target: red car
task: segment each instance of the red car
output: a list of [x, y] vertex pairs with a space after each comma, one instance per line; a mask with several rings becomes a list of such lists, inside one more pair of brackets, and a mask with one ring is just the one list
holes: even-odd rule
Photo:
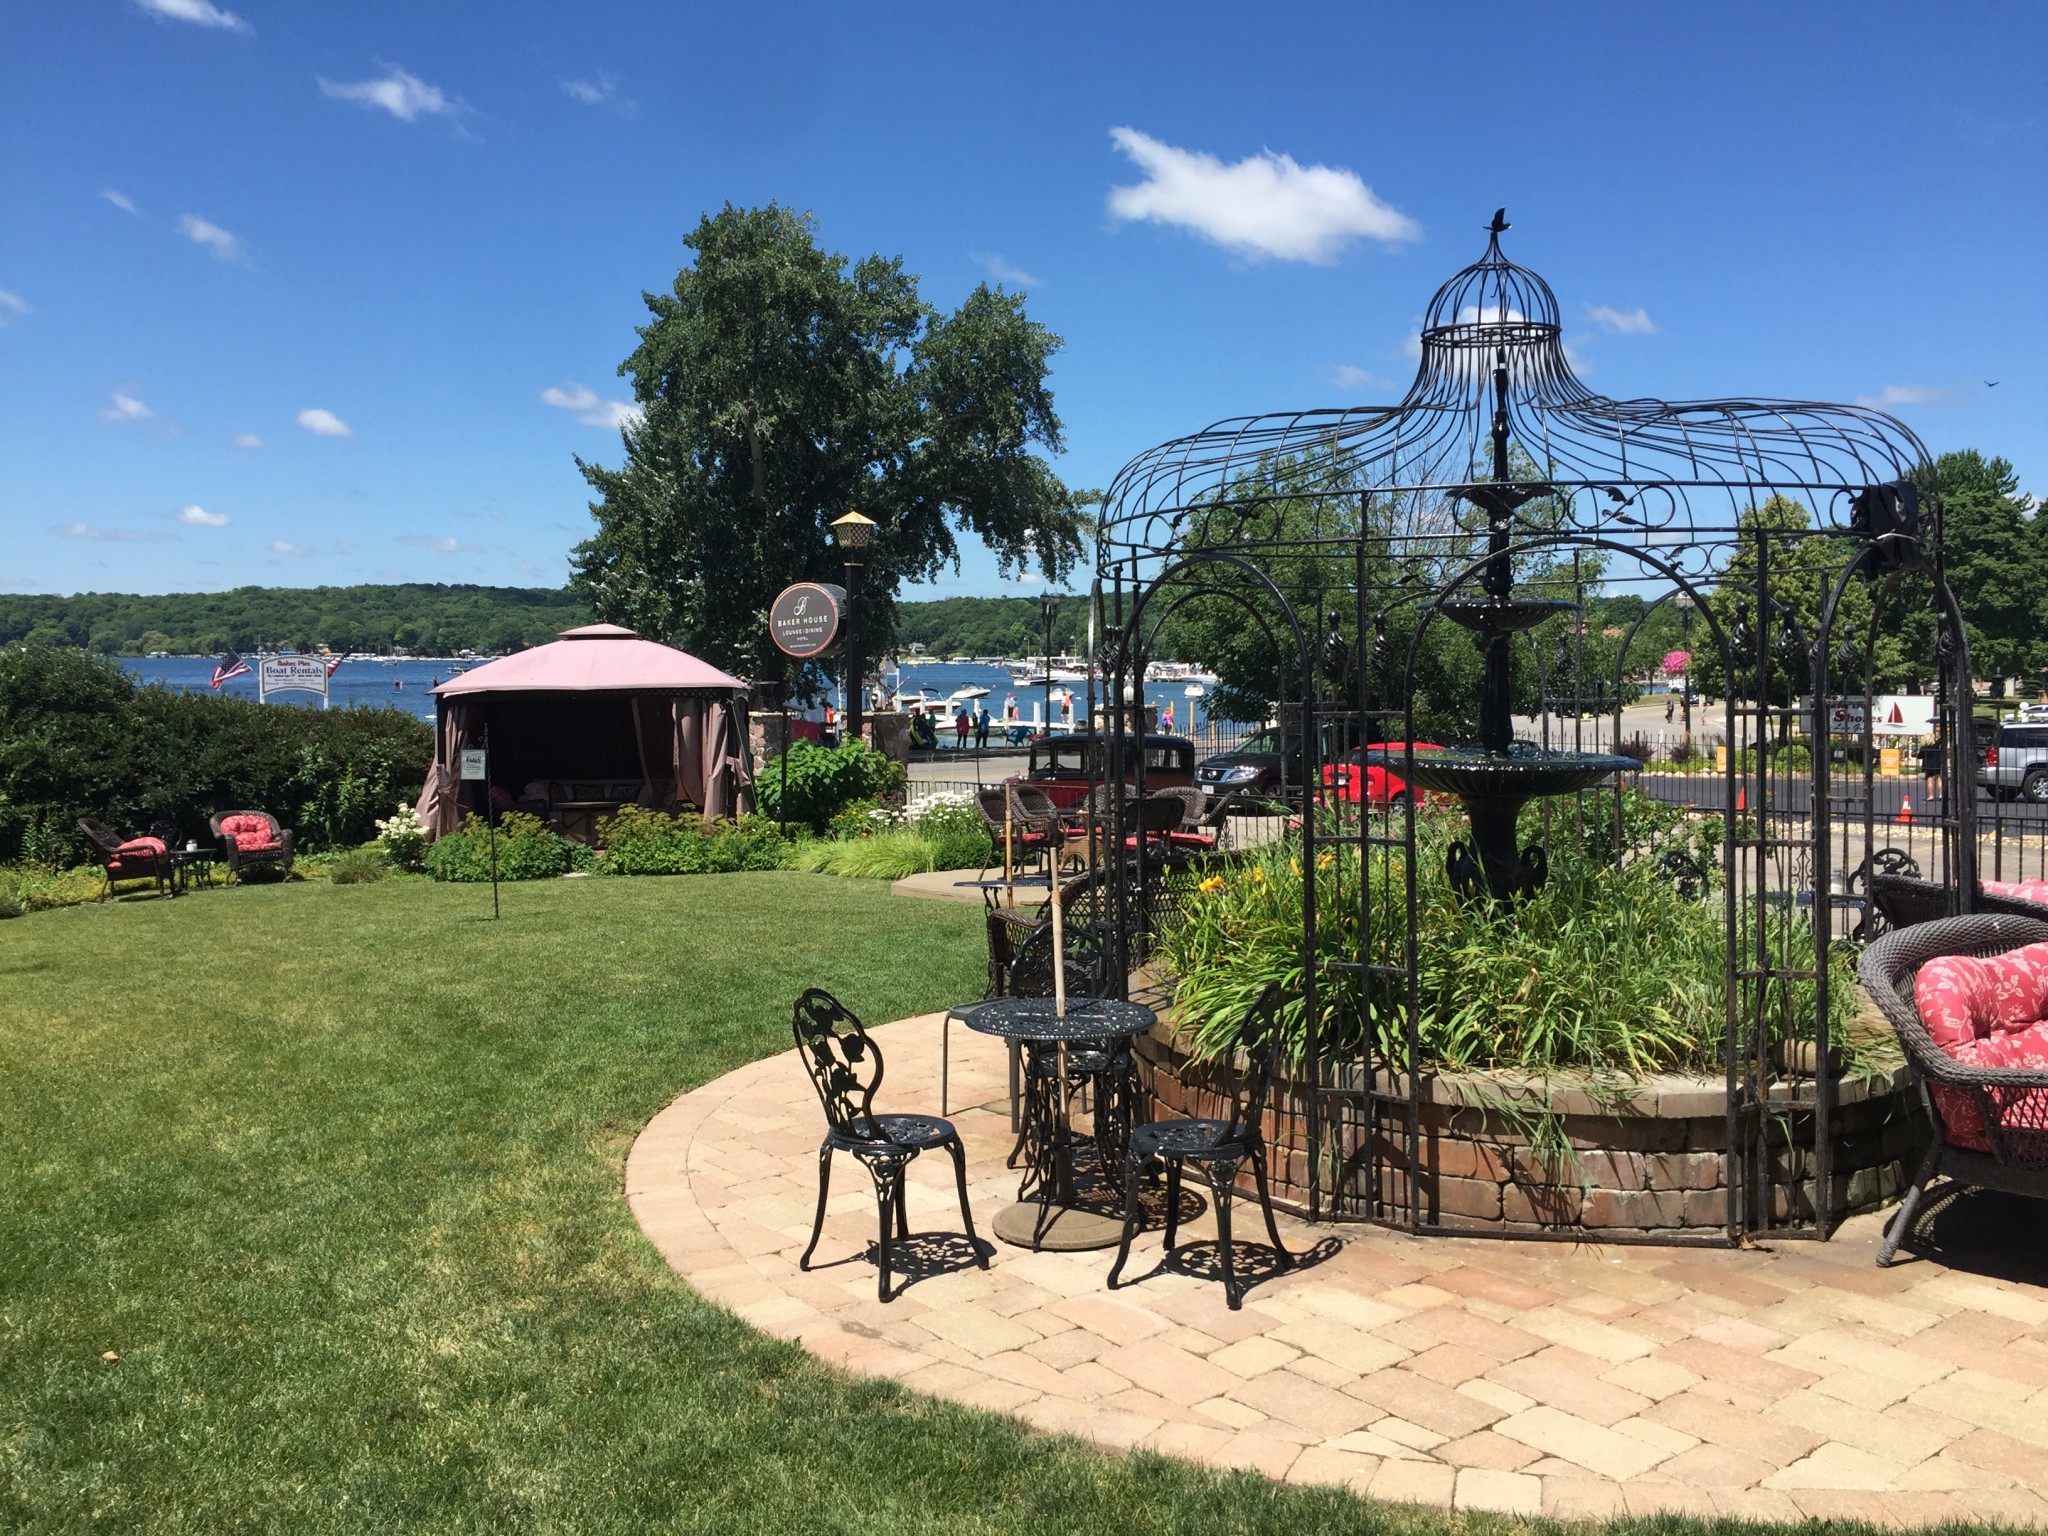
[[[1394, 771], [1378, 764], [1364, 762], [1364, 752], [1369, 750], [1385, 755], [1397, 755], [1404, 751], [1406, 743], [1376, 743], [1368, 749], [1355, 749], [1333, 764], [1326, 764], [1322, 770], [1325, 788], [1334, 789], [1337, 801], [1356, 804], [1362, 801], [1375, 808], [1397, 810], [1407, 805], [1411, 786]], [[1416, 752], [1444, 750], [1439, 744], [1418, 742], [1412, 744]]]

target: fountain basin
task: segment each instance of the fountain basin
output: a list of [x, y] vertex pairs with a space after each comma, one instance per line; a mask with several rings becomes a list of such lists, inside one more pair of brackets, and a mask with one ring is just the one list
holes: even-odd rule
[[1595, 786], [1615, 773], [1640, 771], [1638, 759], [1618, 754], [1569, 752], [1516, 744], [1503, 753], [1474, 748], [1448, 748], [1416, 753], [1411, 767], [1402, 751], [1367, 748], [1366, 762], [1381, 766], [1429, 790], [1450, 794], [1468, 802], [1473, 798], [1525, 800], [1566, 794]]
[[1579, 605], [1571, 601], [1542, 599], [1449, 599], [1440, 605], [1440, 611], [1445, 618], [1467, 629], [1487, 635], [1513, 633], [1529, 629], [1556, 615], [1578, 611]]

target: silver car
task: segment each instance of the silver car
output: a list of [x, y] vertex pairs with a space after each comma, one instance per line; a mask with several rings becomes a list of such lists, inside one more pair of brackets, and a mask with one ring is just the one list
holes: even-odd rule
[[2048, 804], [2048, 723], [2007, 723], [1999, 725], [1976, 776], [1979, 784], [1987, 789], [1994, 799], [2022, 796], [2036, 803]]

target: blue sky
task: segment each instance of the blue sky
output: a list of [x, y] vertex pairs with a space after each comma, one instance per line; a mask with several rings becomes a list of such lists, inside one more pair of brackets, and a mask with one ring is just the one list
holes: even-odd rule
[[[814, 212], [829, 249], [897, 254], [946, 307], [991, 275], [1029, 292], [1031, 313], [1065, 337], [1054, 378], [1072, 484], [1100, 486], [1141, 449], [1227, 414], [1396, 398], [1414, 369], [1405, 346], [1434, 287], [1483, 248], [1482, 224], [1504, 202], [1515, 225], [1507, 249], [1552, 281], [1590, 387], [1614, 395], [1766, 394], [1886, 402], [1937, 451], [1966, 445], [2011, 458], [2029, 490], [2048, 491], [2048, 95], [2048, 8], [2036, 3], [1949, 5], [1176, 6], [286, 5], [270, 0], [17, 0], [0, 20], [0, 591], [171, 590], [404, 579], [555, 585], [590, 521], [572, 454], [617, 462], [618, 362], [705, 210], [775, 200]], [[1006, 590], [979, 549], [937, 592]]]

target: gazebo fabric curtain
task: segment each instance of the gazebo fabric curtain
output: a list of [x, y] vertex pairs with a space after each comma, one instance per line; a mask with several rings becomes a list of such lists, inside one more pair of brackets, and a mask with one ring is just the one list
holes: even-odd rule
[[679, 797], [698, 805], [706, 822], [753, 812], [752, 770], [735, 699], [698, 696], [676, 698], [673, 708], [673, 753]]
[[[740, 701], [725, 695], [643, 695], [631, 699], [633, 727], [645, 786], [640, 803], [670, 812], [687, 803], [697, 806], [706, 822], [753, 813], [753, 773]], [[459, 753], [482, 744], [487, 694], [473, 701], [448, 700], [443, 704], [436, 755], [415, 811], [430, 840], [458, 831], [461, 821]]]
[[461, 701], [443, 702], [435, 761], [430, 767], [415, 813], [430, 840], [457, 831], [461, 822], [459, 766], [461, 751], [481, 746], [484, 715], [480, 704]]

